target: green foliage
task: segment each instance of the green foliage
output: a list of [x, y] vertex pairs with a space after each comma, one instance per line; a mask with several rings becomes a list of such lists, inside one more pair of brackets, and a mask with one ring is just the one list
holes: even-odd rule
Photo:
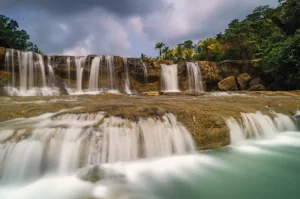
[[[165, 47], [161, 58], [176, 61], [174, 62], [204, 60], [219, 62], [225, 60], [251, 60], [255, 59], [260, 60], [264, 67], [260, 69], [277, 84], [284, 85], [286, 89], [300, 89], [300, 4], [300, 0], [279, 0], [279, 4], [277, 8], [271, 8], [268, 6], [259, 6], [242, 21], [236, 19], [231, 22], [226, 30], [213, 37], [200, 40], [197, 45], [194, 45], [192, 40], [188, 40], [180, 44], [173, 48]], [[161, 41], [156, 45], [156, 49], [161, 49], [164, 45]]]
[[272, 19], [275, 24], [284, 32], [288, 35], [293, 35], [300, 27], [300, 1], [298, 0], [279, 0], [280, 4], [281, 2], [280, 8], [282, 9], [278, 9], [278, 11], [277, 15], [274, 15]]
[[295, 36], [287, 38], [284, 42], [276, 43], [270, 46], [270, 48], [265, 52], [264, 61], [265, 71], [273, 77], [275, 81], [280, 82], [286, 85], [287, 89], [300, 89], [300, 29], [296, 32]]
[[166, 45], [162, 42], [158, 42], [155, 46], [155, 49], [159, 49], [159, 55], [161, 58], [162, 54], [162, 48]]
[[0, 15], [0, 40], [2, 40], [6, 42], [13, 48], [21, 50], [27, 50], [36, 52], [40, 52], [37, 46], [30, 42], [30, 38], [26, 31], [24, 30], [19, 30], [19, 26], [17, 22], [17, 21], [11, 19], [3, 15]]

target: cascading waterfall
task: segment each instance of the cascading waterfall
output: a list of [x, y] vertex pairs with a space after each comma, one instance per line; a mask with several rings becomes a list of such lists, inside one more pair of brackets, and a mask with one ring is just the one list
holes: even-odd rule
[[112, 56], [107, 56], [105, 57], [107, 68], [107, 73], [109, 85], [108, 83], [108, 89], [112, 91], [115, 90], [115, 74], [114, 57]]
[[171, 65], [161, 64], [161, 91], [166, 92], [179, 92], [178, 83], [178, 73], [177, 64], [175, 64]]
[[96, 57], [92, 60], [92, 61], [90, 73], [89, 85], [88, 89], [90, 90], [88, 91], [99, 91], [99, 71], [100, 65], [102, 58], [102, 56], [98, 56]]
[[82, 87], [83, 71], [85, 66], [86, 58], [88, 57], [76, 57], [75, 60], [76, 69], [77, 77], [77, 91], [80, 92], [82, 91]]
[[201, 67], [197, 66], [199, 65], [192, 62], [187, 62], [187, 70], [189, 86], [189, 91], [198, 92], [202, 92], [203, 90], [202, 80], [202, 76], [200, 68]]
[[125, 73], [125, 83], [124, 85], [125, 89], [124, 89], [126, 94], [131, 95], [132, 93], [130, 89], [130, 83], [129, 72], [127, 58], [123, 58], [123, 62]]
[[288, 131], [297, 131], [296, 127], [293, 121], [289, 116], [282, 114], [277, 113], [273, 113], [274, 119], [267, 115], [263, 115], [260, 111], [255, 113], [242, 113], [242, 118], [240, 122], [233, 118], [229, 118], [226, 122], [230, 130], [231, 143], [234, 144], [238, 143], [249, 138], [254, 139], [260, 139], [266, 137], [271, 137], [281, 132]]
[[68, 77], [68, 85], [71, 86], [71, 61], [70, 57], [67, 57], [67, 61], [66, 59], [67, 63]]
[[[22, 52], [17, 50], [11, 49], [7, 49], [5, 58], [7, 58], [5, 62], [7, 66], [8, 72], [12, 72], [12, 83], [5, 88], [6, 92], [11, 96], [35, 96], [42, 95], [40, 96], [53, 95], [59, 95], [58, 89], [52, 89], [47, 86], [45, 67], [44, 63], [43, 56], [39, 54], [31, 52]], [[15, 53], [18, 58], [18, 67], [19, 65], [18, 72], [20, 77], [18, 82], [16, 81], [15, 74], [17, 70], [15, 60], [14, 62]], [[19, 87], [16, 87], [17, 83], [19, 83]]]
[[148, 74], [147, 67], [143, 61], [142, 60], [141, 58], [141, 62], [143, 66], [144, 76], [146, 84], [148, 81]]
[[137, 122], [132, 121], [115, 117], [106, 118], [103, 112], [93, 114], [72, 114], [68, 113], [60, 114], [47, 114], [32, 118], [15, 120], [0, 123], [0, 183], [6, 183], [18, 181], [29, 181], [48, 173], [53, 173], [67, 174], [79, 168], [91, 165], [123, 161], [135, 160], [141, 158], [147, 158], [177, 154], [182, 154], [196, 150], [190, 134], [176, 119], [173, 114], [167, 114], [161, 118], [153, 119], [141, 119]]
[[47, 62], [48, 66], [49, 75], [48, 82], [48, 86], [50, 87], [54, 87], [55, 81], [55, 76], [53, 68], [51, 62], [51, 57], [48, 56], [47, 58], [48, 60], [48, 64]]
[[7, 49], [6, 52], [5, 56], [5, 60], [6, 70], [9, 71], [10, 71], [10, 58], [11, 58], [12, 78], [12, 85], [8, 85], [11, 86], [14, 88], [15, 86], [15, 70], [14, 65], [15, 65], [14, 61], [14, 57], [15, 51], [14, 49]]

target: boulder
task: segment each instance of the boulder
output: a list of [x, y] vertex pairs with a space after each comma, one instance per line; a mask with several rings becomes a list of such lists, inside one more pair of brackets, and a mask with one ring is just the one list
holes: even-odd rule
[[6, 49], [2, 47], [0, 47], [0, 70], [4, 70], [5, 68], [4, 64], [5, 62], [5, 57]]
[[230, 76], [224, 79], [220, 82], [218, 84], [219, 89], [223, 91], [231, 91], [238, 90], [238, 87], [236, 82], [236, 78], [234, 76]]
[[249, 86], [249, 85], [252, 79], [252, 77], [247, 73], [243, 73], [245, 74], [242, 74], [237, 77], [238, 83], [241, 89], [244, 90], [250, 87]]
[[110, 168], [104, 167], [100, 165], [92, 165], [94, 166], [89, 166], [80, 170], [80, 171], [77, 175], [81, 180], [90, 182], [95, 183], [104, 180], [111, 180], [122, 183], [126, 183], [126, 177], [122, 174]]
[[268, 89], [264, 88], [266, 87], [261, 84], [257, 84], [253, 86], [252, 86], [247, 90], [252, 91], [264, 91]]
[[264, 86], [265, 84], [263, 80], [259, 77], [257, 77], [253, 79], [250, 83], [250, 87], [260, 84]]
[[202, 81], [204, 88], [205, 91], [212, 91], [217, 90], [218, 86], [218, 81], [219, 83], [222, 79], [219, 74], [219, 71], [215, 62], [203, 61], [199, 61], [198, 63], [200, 67], [202, 75]]

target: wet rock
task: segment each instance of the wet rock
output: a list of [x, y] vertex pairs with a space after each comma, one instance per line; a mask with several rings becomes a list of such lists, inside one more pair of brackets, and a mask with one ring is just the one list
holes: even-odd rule
[[237, 77], [238, 83], [241, 89], [245, 90], [245, 89], [249, 88], [250, 83], [252, 79], [252, 77], [247, 73], [243, 73], [245, 74], [242, 74]]
[[236, 78], [233, 76], [229, 76], [231, 77], [228, 77], [224, 79], [220, 82], [218, 84], [219, 89], [223, 91], [231, 91], [238, 90], [238, 87], [236, 82]]
[[213, 91], [218, 89], [218, 82], [220, 82], [222, 80], [219, 74], [219, 68], [218, 70], [217, 65], [215, 62], [203, 61], [199, 61], [198, 63], [200, 67], [202, 75], [202, 81], [204, 88], [205, 91]]
[[253, 86], [252, 86], [247, 90], [252, 91], [265, 91], [266, 90], [265, 86], [264, 86], [261, 84], [257, 84]]
[[259, 84], [264, 86], [265, 84], [263, 80], [259, 77], [254, 78], [250, 83], [251, 88], [252, 87]]
[[120, 183], [126, 183], [126, 179], [124, 175], [112, 169], [106, 168], [100, 165], [93, 165], [95, 166], [90, 166], [85, 168], [81, 170], [77, 176], [82, 180], [84, 181], [88, 181], [94, 183], [104, 180], [107, 181], [114, 181]]

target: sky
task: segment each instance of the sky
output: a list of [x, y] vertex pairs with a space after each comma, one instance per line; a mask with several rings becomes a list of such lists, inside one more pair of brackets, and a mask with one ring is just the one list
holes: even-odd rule
[[253, 11], [257, 6], [266, 5], [273, 7], [278, 5], [278, 0], [0, 0], [0, 13], [15, 20], [19, 23], [20, 28], [26, 30], [31, 37], [31, 41], [35, 43], [44, 54], [51, 55], [71, 55], [75, 56], [92, 54], [130, 56], [140, 57], [141, 53], [151, 56], [157, 56], [159, 52], [154, 49], [156, 43], [162, 41], [168, 46], [173, 47], [182, 42], [188, 40], [198, 41], [215, 35], [220, 32], [222, 32], [233, 19], [242, 19]]

